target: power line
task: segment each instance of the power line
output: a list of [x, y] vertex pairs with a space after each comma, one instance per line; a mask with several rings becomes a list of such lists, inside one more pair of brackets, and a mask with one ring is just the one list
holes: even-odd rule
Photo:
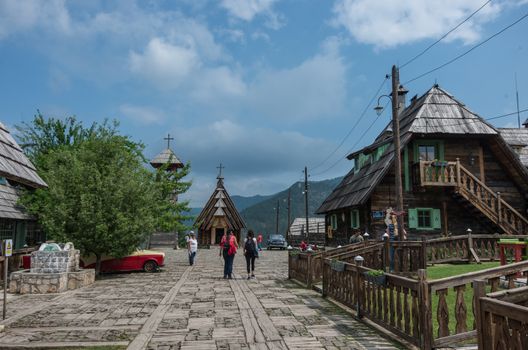
[[424, 54], [441, 41], [454, 31], [459, 28], [459, 27], [470, 19], [487, 5], [493, 0], [488, 0], [480, 7], [472, 13], [470, 15], [457, 25], [446, 33], [440, 38], [422, 51], [409, 60], [399, 67], [401, 69], [411, 63]]
[[[345, 157], [352, 152], [357, 145], [374, 125], [383, 113], [382, 113], [374, 119], [367, 129], [363, 132], [350, 149], [346, 152]], [[340, 158], [335, 162], [331, 165], [331, 166], [320, 172], [315, 174], [312, 175], [314, 176], [318, 176], [327, 172], [332, 169], [340, 163], [344, 158]], [[384, 111], [388, 105], [388, 102], [385, 106]]]
[[528, 16], [528, 12], [521, 17], [517, 20], [489, 37], [483, 41], [472, 47], [466, 51], [450, 60], [439, 66], [417, 76], [405, 82], [404, 85], [406, 85], [427, 75], [445, 67], [463, 57], [471, 52], [507, 30], [523, 20]]
[[386, 75], [384, 79], [373, 96], [369, 101], [369, 102], [362, 112], [360, 116], [353, 125], [343, 139], [335, 149], [321, 162], [315, 166], [310, 169], [313, 170], [318, 168], [329, 160], [337, 151], [344, 143], [355, 129], [359, 123], [363, 118], [376, 98], [383, 87], [385, 83], [389, 78], [389, 75]]

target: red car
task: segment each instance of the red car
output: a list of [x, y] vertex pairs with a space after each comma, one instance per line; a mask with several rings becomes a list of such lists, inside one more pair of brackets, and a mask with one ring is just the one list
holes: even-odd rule
[[[131, 254], [122, 258], [112, 258], [114, 257], [103, 256], [101, 266], [101, 272], [135, 271], [155, 272], [160, 267], [164, 266], [165, 253], [156, 251], [139, 249]], [[80, 263], [80, 267], [85, 268], [95, 268], [95, 256], [82, 256]], [[31, 256], [29, 255], [23, 257], [23, 265], [24, 269], [30, 269], [30, 260]]]
[[[164, 266], [165, 253], [151, 250], [143, 250], [139, 249], [129, 255], [122, 258], [116, 258], [105, 256], [103, 256], [101, 266], [101, 272], [133, 271], [138, 271], [142, 270], [146, 272], [155, 272], [160, 267]], [[80, 263], [80, 267], [87, 268], [95, 268], [95, 256], [82, 256]]]

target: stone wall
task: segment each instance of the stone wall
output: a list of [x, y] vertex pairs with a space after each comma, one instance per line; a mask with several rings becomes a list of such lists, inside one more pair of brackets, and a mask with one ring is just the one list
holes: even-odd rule
[[60, 251], [35, 251], [31, 253], [31, 273], [57, 273], [77, 271], [79, 267], [80, 254], [79, 250], [73, 249], [72, 250]]
[[73, 272], [51, 273], [33, 273], [28, 270], [13, 272], [11, 275], [9, 288], [11, 293], [28, 294], [58, 293], [83, 287], [94, 283], [95, 279], [95, 270], [91, 269], [86, 269]]

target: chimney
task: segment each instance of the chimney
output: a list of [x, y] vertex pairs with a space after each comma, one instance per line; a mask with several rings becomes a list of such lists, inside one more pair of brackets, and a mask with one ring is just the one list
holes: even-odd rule
[[405, 101], [406, 99], [406, 95], [408, 92], [407, 88], [406, 90], [402, 85], [400, 85], [397, 92], [398, 96], [398, 115], [405, 109], [406, 105]]

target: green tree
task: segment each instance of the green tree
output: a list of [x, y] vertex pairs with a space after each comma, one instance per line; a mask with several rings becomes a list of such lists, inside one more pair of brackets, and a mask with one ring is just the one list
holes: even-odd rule
[[119, 135], [105, 138], [96, 138], [88, 140], [75, 147], [59, 147], [47, 154], [42, 160], [41, 175], [48, 185], [49, 189], [40, 189], [32, 193], [27, 191], [21, 198], [22, 204], [31, 212], [37, 215], [43, 227], [52, 238], [62, 241], [71, 241], [85, 253], [94, 254], [96, 258], [96, 274], [100, 271], [101, 257], [105, 255], [120, 257], [128, 254], [138, 247], [154, 229], [156, 223], [157, 201], [157, 189], [154, 183], [153, 174], [144, 168], [138, 147], [131, 149], [129, 141]]
[[24, 192], [19, 201], [32, 213], [36, 215], [50, 238], [62, 241], [71, 241], [85, 254], [94, 254], [96, 258], [96, 272], [100, 271], [101, 256], [106, 255], [120, 257], [128, 254], [145, 241], [155, 229], [176, 230], [184, 228], [180, 221], [187, 219], [183, 214], [188, 208], [188, 202], [171, 202], [172, 194], [181, 194], [189, 188], [190, 184], [181, 180], [188, 173], [191, 166], [187, 165], [178, 173], [168, 172], [163, 169], [153, 172], [146, 168], [142, 145], [118, 134], [117, 123], [92, 124], [87, 130], [73, 116], [64, 119], [47, 119], [39, 113], [31, 123], [17, 127], [24, 148], [31, 156], [41, 177], [47, 182], [49, 188]]

